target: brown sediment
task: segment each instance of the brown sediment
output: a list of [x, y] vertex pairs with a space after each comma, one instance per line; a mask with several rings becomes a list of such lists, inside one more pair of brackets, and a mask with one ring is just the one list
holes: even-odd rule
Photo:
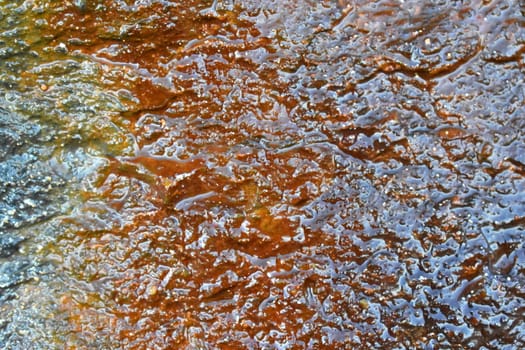
[[[504, 5], [498, 12], [478, 1], [470, 5], [451, 1], [439, 6], [411, 6], [395, 1], [324, 1], [219, 3], [210, 11], [211, 1], [170, 2], [166, 1], [119, 2], [99, 1], [82, 8], [68, 3], [53, 8], [48, 36], [54, 46], [63, 43], [71, 53], [101, 65], [105, 86], [128, 98], [124, 112], [110, 118], [132, 141], [133, 154], [112, 154], [92, 187], [86, 190], [83, 210], [59, 244], [67, 256], [62, 267], [70, 290], [58, 302], [67, 315], [79, 346], [93, 346], [100, 337], [125, 349], [218, 348], [455, 348], [470, 340], [474, 345], [513, 344], [524, 331], [515, 307], [524, 297], [515, 286], [523, 283], [523, 169], [523, 107], [519, 87], [522, 81], [521, 63], [515, 54], [497, 62], [484, 56], [489, 51], [522, 45], [510, 32], [523, 26]], [[501, 31], [478, 33], [482, 14]], [[485, 331], [491, 322], [510, 331], [497, 337]], [[496, 270], [490, 266], [505, 257]], [[503, 314], [514, 324], [495, 317]]]

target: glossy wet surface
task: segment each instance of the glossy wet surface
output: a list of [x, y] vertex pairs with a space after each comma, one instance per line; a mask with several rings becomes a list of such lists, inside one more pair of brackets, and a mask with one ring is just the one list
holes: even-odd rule
[[[524, 304], [525, 292], [525, 117], [523, 76], [525, 53], [524, 6], [517, 1], [177, 1], [79, 1], [64, 3], [29, 1], [2, 2], [1, 97], [5, 103], [0, 132], [11, 140], [28, 139], [28, 145], [0, 147], [3, 168], [29, 146], [46, 175], [36, 184], [55, 181], [59, 191], [31, 190], [23, 180], [0, 193], [0, 219], [4, 221], [2, 267], [28, 260], [28, 267], [11, 267], [21, 279], [0, 280], [2, 300], [1, 346], [16, 349], [33, 345], [43, 348], [134, 349], [508, 349], [525, 346]], [[12, 212], [10, 190], [34, 204], [27, 219]], [[22, 127], [21, 117], [32, 121]]]

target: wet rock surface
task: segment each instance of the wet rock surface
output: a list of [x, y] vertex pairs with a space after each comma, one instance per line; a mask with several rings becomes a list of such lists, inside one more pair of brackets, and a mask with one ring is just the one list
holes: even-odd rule
[[0, 146], [0, 175], [3, 185], [0, 191], [0, 229], [7, 229], [18, 228], [38, 222], [50, 217], [58, 211], [53, 205], [51, 200], [56, 196], [57, 189], [64, 187], [65, 181], [52, 169], [52, 165], [45, 161], [50, 156], [43, 145], [39, 145], [38, 137], [41, 130], [37, 124], [0, 108], [0, 133], [3, 142]]
[[[41, 257], [55, 277], [15, 291], [18, 298], [47, 293], [46, 317], [27, 323], [34, 309], [3, 323], [9, 330], [25, 328], [53, 335], [37, 342], [41, 348], [59, 348], [66, 343], [79, 348], [239, 349], [508, 349], [525, 346], [524, 302], [525, 294], [525, 180], [524, 91], [525, 27], [522, 2], [516, 1], [212, 1], [127, 1], [22, 3], [3, 7], [13, 15], [13, 37], [34, 37], [15, 15], [36, 17], [39, 40], [11, 41], [3, 51], [6, 59], [36, 55], [37, 61], [16, 58], [3, 65], [5, 93], [10, 103], [0, 135], [7, 140], [0, 150], [2, 178], [22, 181], [23, 187], [2, 187], [5, 228], [13, 231], [0, 244], [7, 263], [1, 268], [18, 276], [0, 285], [25, 286], [33, 274], [23, 260], [12, 260], [20, 244]], [[37, 164], [31, 173], [63, 168], [76, 180], [77, 202], [70, 212], [42, 227], [46, 245], [41, 251], [33, 247], [41, 241], [17, 242], [17, 222], [35, 223], [46, 218], [40, 210], [56, 197], [38, 189], [34, 207], [7, 213], [35, 184], [24, 175], [24, 164]], [[54, 147], [31, 152], [19, 142], [33, 145], [43, 133]], [[23, 347], [32, 337], [4, 336], [6, 347]], [[19, 78], [9, 72], [22, 64], [28, 72]], [[39, 122], [21, 122], [16, 112]]]
[[24, 240], [24, 238], [13, 235], [6, 234], [4, 233], [0, 238], [0, 258], [5, 258], [10, 256], [15, 253], [18, 249], [19, 244]]
[[[21, 253], [23, 243], [31, 240], [39, 233], [30, 232], [32, 227], [38, 228], [38, 224], [47, 220], [61, 211], [57, 199], [65, 200], [65, 196], [59, 193], [65, 188], [65, 179], [54, 171], [48, 160], [48, 153], [39, 139], [41, 130], [37, 124], [4, 109], [0, 109], [0, 177], [1, 181], [0, 194], [0, 308], [1, 312], [0, 323], [0, 347], [5, 348], [14, 348], [8, 345], [8, 339], [12, 337], [11, 332], [24, 329], [20, 322], [28, 318], [37, 319], [38, 315], [31, 314], [18, 318], [12, 313], [12, 307], [23, 309], [18, 300], [18, 292], [23, 286], [48, 274], [52, 270], [38, 258]], [[31, 328], [27, 328], [26, 332], [32, 332]]]
[[[47, 349], [64, 348], [63, 344], [53, 339], [56, 329], [69, 329], [66, 321], [57, 313], [56, 300], [64, 287], [55, 273], [57, 263], [47, 246], [54, 245], [62, 229], [62, 217], [70, 211], [77, 199], [74, 190], [80, 184], [78, 179], [93, 171], [97, 161], [98, 134], [113, 126], [103, 122], [109, 113], [118, 108], [118, 99], [102, 92], [95, 85], [96, 67], [64, 53], [62, 49], [48, 46], [50, 39], [39, 32], [46, 27], [45, 14], [46, 5], [28, 1], [0, 2], [0, 349]], [[90, 120], [96, 127], [84, 127], [85, 120]], [[105, 151], [112, 148], [105, 144], [100, 146]], [[97, 146], [89, 147], [90, 142]]]
[[43, 145], [39, 144], [40, 131], [39, 125], [0, 107], [0, 136], [2, 140], [0, 147], [0, 178], [2, 182], [0, 189], [0, 301], [13, 297], [12, 289], [34, 277], [38, 276], [40, 269], [35, 259], [18, 254], [21, 243], [27, 239], [26, 233], [21, 231], [25, 227], [41, 222], [57, 214], [60, 210], [56, 202], [59, 197], [57, 191], [64, 190], [65, 180], [55, 172], [47, 161], [48, 155]]

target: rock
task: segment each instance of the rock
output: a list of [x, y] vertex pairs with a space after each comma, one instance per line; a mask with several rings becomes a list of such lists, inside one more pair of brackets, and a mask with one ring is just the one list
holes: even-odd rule
[[0, 291], [6, 289], [23, 282], [29, 278], [27, 271], [32, 265], [30, 261], [25, 259], [19, 260], [0, 262]]
[[7, 234], [0, 232], [0, 258], [5, 258], [10, 256], [14, 254], [17, 250], [20, 243], [24, 241], [24, 238], [15, 236], [16, 235]]
[[38, 125], [31, 123], [19, 116], [10, 113], [3, 108], [0, 108], [0, 141], [0, 161], [2, 161], [14, 154], [26, 145], [38, 135], [40, 131], [40, 127]]
[[39, 125], [19, 115], [0, 108], [0, 137], [2, 141], [0, 145], [0, 181], [3, 185], [0, 189], [0, 228], [20, 228], [47, 219], [56, 213], [58, 209], [52, 205], [52, 199], [65, 184], [64, 180], [56, 173], [43, 155], [46, 154], [45, 147], [39, 139], [41, 129]]

